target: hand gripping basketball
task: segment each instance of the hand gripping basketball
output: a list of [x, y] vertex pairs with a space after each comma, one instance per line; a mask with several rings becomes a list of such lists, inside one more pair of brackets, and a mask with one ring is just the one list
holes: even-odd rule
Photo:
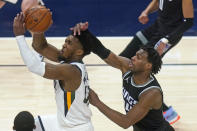
[[44, 32], [51, 26], [53, 22], [52, 18], [52, 14], [49, 9], [48, 9], [44, 6], [37, 5], [37, 6], [32, 7], [26, 10], [28, 11], [25, 11], [25, 25], [26, 29], [30, 31], [31, 32]]

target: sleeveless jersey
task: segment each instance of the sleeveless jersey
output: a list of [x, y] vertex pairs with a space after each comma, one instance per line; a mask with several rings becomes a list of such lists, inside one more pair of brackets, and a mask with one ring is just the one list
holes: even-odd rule
[[61, 81], [57, 80], [54, 80], [55, 95], [56, 99], [57, 111], [57, 117], [58, 121], [60, 124], [62, 126], [70, 128], [75, 127], [75, 126], [85, 124], [91, 121], [91, 115], [92, 115], [91, 111], [89, 107], [89, 102], [88, 98], [89, 94], [89, 88], [88, 75], [84, 64], [76, 62], [72, 62], [74, 63], [69, 63], [77, 67], [81, 72], [81, 83], [79, 87], [75, 91], [71, 92], [65, 90], [61, 85]]
[[170, 30], [170, 28], [175, 28], [181, 24], [183, 20], [184, 16], [183, 18], [182, 7], [182, 0], [159, 0], [159, 4], [158, 17], [158, 21], [163, 24], [162, 25], [164, 29], [166, 28]]
[[[125, 109], [126, 113], [130, 111], [135, 105], [136, 104], [137, 104], [139, 100], [139, 96], [146, 91], [153, 88], [156, 88], [160, 90], [162, 95], [162, 100], [163, 98], [163, 94], [160, 86], [155, 77], [151, 75], [151, 80], [146, 83], [147, 84], [141, 85], [135, 85], [135, 83], [133, 81], [132, 74], [133, 76], [132, 72], [129, 71], [123, 75], [123, 97], [125, 104]], [[158, 128], [162, 126], [164, 119], [162, 113], [162, 105], [161, 108], [157, 110], [153, 109], [150, 109], [150, 110], [146, 116], [141, 120], [134, 125], [140, 128], [153, 131]]]

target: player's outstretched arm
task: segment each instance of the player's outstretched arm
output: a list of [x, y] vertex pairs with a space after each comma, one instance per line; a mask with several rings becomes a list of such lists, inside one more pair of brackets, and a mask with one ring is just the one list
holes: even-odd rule
[[129, 64], [130, 60], [126, 58], [119, 56], [118, 56], [105, 47], [100, 41], [99, 39], [98, 39], [87, 30], [85, 31], [89, 32], [89, 38], [90, 42], [92, 45], [92, 52], [99, 56], [102, 59], [108, 64], [113, 67], [120, 69], [122, 72], [123, 73], [127, 72], [129, 69]]
[[[16, 37], [17, 42], [20, 52], [22, 58], [29, 71], [43, 77], [48, 79], [63, 80], [67, 82], [67, 86], [65, 86], [66, 89], [70, 91], [76, 90], [74, 89], [79, 86], [81, 79], [81, 74], [78, 68], [75, 66], [68, 64], [63, 64], [55, 65], [41, 61], [32, 51], [28, 46], [24, 36], [25, 31], [25, 27], [24, 22], [23, 24], [24, 18], [23, 13], [19, 13], [21, 14], [17, 14], [17, 15], [14, 19], [13, 27], [13, 31]], [[68, 86], [71, 85], [73, 86]]]
[[[140, 96], [139, 101], [132, 109], [127, 109], [128, 111], [126, 115], [112, 109], [105, 104], [101, 101], [96, 93], [91, 89], [89, 95], [89, 100], [92, 105], [96, 107], [107, 117], [115, 123], [121, 127], [125, 129], [133, 125], [139, 121], [144, 118], [151, 108], [152, 109], [158, 109], [161, 107], [162, 103], [162, 99], [161, 92], [157, 89], [151, 89], [145, 92]], [[131, 107], [129, 104], [127, 107]]]
[[71, 29], [74, 33], [72, 34], [76, 35], [77, 33], [79, 36], [81, 31], [87, 32], [85, 33], [89, 35], [86, 36], [86, 41], [90, 43], [91, 44], [91, 48], [92, 52], [96, 54], [108, 64], [112, 66], [113, 67], [120, 69], [122, 72], [123, 73], [124, 73], [129, 70], [129, 62], [130, 60], [126, 58], [119, 56], [118, 56], [109, 50], [110, 49], [105, 48], [103, 44], [91, 33], [90, 32], [87, 28], [88, 28], [88, 22], [84, 22], [86, 23], [81, 23], [74, 25], [76, 26], [71, 28]]

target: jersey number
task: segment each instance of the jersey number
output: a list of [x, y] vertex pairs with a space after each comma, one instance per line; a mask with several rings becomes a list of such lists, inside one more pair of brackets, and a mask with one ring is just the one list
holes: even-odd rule
[[84, 80], [85, 90], [85, 97], [83, 101], [85, 103], [88, 105], [89, 103], [89, 92], [90, 90], [88, 80], [88, 75], [86, 71], [85, 74], [84, 78], [83, 82]]
[[84, 103], [89, 104], [89, 90], [90, 92], [89, 86], [85, 86], [85, 97], [83, 101]]

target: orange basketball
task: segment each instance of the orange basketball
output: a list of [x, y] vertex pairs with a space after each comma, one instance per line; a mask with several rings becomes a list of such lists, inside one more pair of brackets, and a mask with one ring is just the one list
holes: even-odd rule
[[50, 27], [53, 22], [52, 20], [52, 16], [50, 10], [48, 9], [44, 6], [42, 6], [38, 5], [30, 8], [26, 11], [25, 12], [25, 23], [26, 29], [32, 32], [44, 32]]

